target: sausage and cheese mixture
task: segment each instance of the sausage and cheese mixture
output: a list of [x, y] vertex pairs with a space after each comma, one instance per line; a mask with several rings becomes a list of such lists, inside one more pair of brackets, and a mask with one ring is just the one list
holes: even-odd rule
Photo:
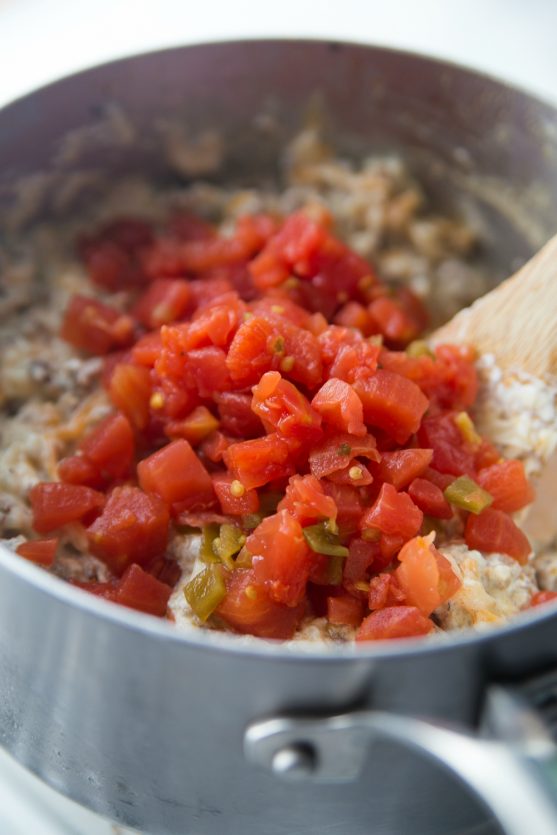
[[0, 254], [1, 364], [0, 537], [17, 553], [91, 593], [190, 628], [224, 629], [262, 638], [358, 642], [412, 636], [505, 620], [524, 608], [556, 595], [539, 589], [529, 541], [512, 516], [532, 502], [533, 492], [522, 459], [506, 457], [473, 421], [479, 378], [473, 349], [448, 345], [429, 346], [422, 333], [482, 292], [482, 278], [467, 262], [476, 238], [464, 223], [428, 213], [421, 191], [398, 160], [372, 158], [358, 168], [315, 151], [315, 138], [302, 136], [291, 151], [283, 190], [228, 190], [193, 184], [131, 215], [80, 230], [73, 252], [58, 253], [44, 229], [31, 240], [35, 258], [27, 261], [7, 246]]

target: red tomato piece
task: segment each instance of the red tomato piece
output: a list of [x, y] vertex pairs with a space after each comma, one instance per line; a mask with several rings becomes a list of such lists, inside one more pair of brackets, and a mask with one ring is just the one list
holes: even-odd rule
[[165, 434], [172, 440], [182, 438], [188, 441], [193, 446], [197, 446], [202, 440], [208, 436], [218, 428], [219, 422], [209, 410], [204, 406], [197, 406], [185, 419], [178, 421], [170, 421], [165, 426]]
[[275, 286], [284, 282], [291, 272], [306, 274], [308, 261], [319, 249], [326, 237], [326, 230], [320, 225], [301, 212], [296, 212], [286, 219], [281, 229], [270, 239], [262, 253], [250, 263], [250, 270], [256, 287], [262, 290]]
[[364, 612], [364, 605], [362, 601], [348, 594], [342, 594], [337, 596], [331, 596], [327, 597], [327, 619], [331, 624], [358, 627], [362, 620]]
[[257, 491], [252, 489], [247, 491], [239, 481], [234, 480], [232, 476], [226, 473], [213, 474], [213, 485], [223, 513], [234, 516], [240, 516], [258, 513], [260, 504]]
[[122, 225], [117, 232], [115, 227], [110, 231], [104, 230], [94, 239], [82, 242], [80, 248], [82, 257], [92, 282], [100, 287], [111, 292], [145, 285], [146, 279], [139, 256], [142, 250], [148, 247], [152, 238], [151, 230], [143, 223], [141, 229], [137, 224], [133, 230], [128, 222], [128, 228], [124, 230]]
[[264, 434], [264, 428], [259, 417], [251, 409], [252, 395], [243, 392], [233, 391], [216, 392], [213, 397], [216, 403], [220, 419], [220, 428], [225, 433], [241, 439], [249, 439]]
[[178, 279], [156, 279], [145, 293], [137, 302], [132, 310], [132, 315], [150, 330], [154, 329], [182, 318], [188, 308], [191, 296], [191, 292], [187, 281]]
[[275, 431], [281, 436], [294, 439], [304, 443], [313, 443], [322, 436], [321, 425], [321, 417], [312, 407], [307, 399], [293, 384], [286, 380], [276, 371], [271, 371], [264, 374], [257, 385], [253, 389], [252, 410], [261, 420], [266, 430], [270, 433]]
[[326, 477], [336, 484], [355, 485], [359, 488], [370, 485], [373, 481], [373, 477], [367, 467], [353, 457], [345, 467], [337, 470]]
[[170, 587], [143, 570], [140, 565], [133, 563], [127, 568], [116, 586], [112, 599], [119, 604], [139, 611], [159, 617], [165, 617], [168, 601], [172, 592]]
[[115, 575], [120, 576], [128, 566], [135, 562], [142, 566], [164, 553], [168, 538], [169, 516], [167, 506], [157, 495], [148, 494], [133, 486], [115, 487], [108, 497], [104, 510], [88, 529], [89, 546], [92, 553], [104, 561]]
[[200, 396], [208, 398], [215, 393], [229, 390], [232, 386], [226, 362], [226, 354], [219, 348], [211, 346], [189, 351], [184, 363], [185, 379], [188, 387], [196, 389]]
[[423, 520], [423, 513], [413, 502], [407, 493], [397, 491], [392, 485], [384, 483], [378, 497], [374, 504], [364, 514], [361, 521], [362, 530], [374, 529], [384, 534], [399, 536], [406, 540], [416, 535], [420, 528]]
[[254, 316], [239, 326], [230, 346], [227, 357], [227, 366], [233, 381], [239, 386], [249, 386], [257, 383], [264, 372], [271, 369], [274, 356], [273, 346], [278, 338], [279, 334], [275, 334], [272, 324], [264, 318]]
[[181, 210], [172, 215], [167, 222], [166, 227], [171, 236], [178, 238], [183, 241], [205, 240], [215, 238], [217, 234], [216, 228], [205, 220], [187, 211]]
[[404, 347], [417, 337], [421, 331], [418, 324], [404, 309], [401, 303], [397, 299], [384, 296], [372, 302], [368, 308], [368, 314], [371, 320], [373, 330], [382, 334], [390, 345], [398, 347]]
[[261, 638], [285, 640], [293, 636], [305, 612], [305, 607], [303, 603], [293, 607], [280, 604], [271, 599], [265, 589], [256, 584], [254, 570], [238, 569], [226, 575], [227, 595], [214, 613], [230, 627], [239, 633], [254, 635]]
[[96, 489], [99, 489], [105, 486], [105, 480], [96, 466], [89, 459], [82, 455], [77, 454], [63, 459], [58, 463], [58, 475], [61, 481], [68, 484], [78, 485], [82, 485]]
[[114, 369], [110, 379], [108, 393], [115, 406], [124, 413], [136, 430], [145, 430], [149, 422], [149, 405], [152, 392], [151, 377], [149, 370], [143, 367], [125, 363], [119, 363]]
[[232, 440], [219, 431], [215, 431], [210, 435], [200, 444], [199, 453], [207, 460], [215, 464], [223, 462], [224, 453], [233, 442]]
[[78, 349], [97, 355], [106, 354], [116, 349], [127, 346], [133, 341], [134, 333], [134, 326], [132, 318], [94, 299], [79, 295], [74, 295], [71, 299], [63, 318], [60, 333], [61, 337]]
[[406, 449], [390, 452], [384, 452], [379, 463], [375, 464], [372, 468], [373, 474], [381, 480], [390, 483], [398, 490], [405, 488], [428, 468], [433, 456], [433, 451], [428, 449]]
[[283, 510], [272, 516], [266, 517], [248, 538], [246, 545], [253, 557], [252, 564], [256, 584], [264, 587], [273, 601], [291, 606], [295, 606], [302, 602], [312, 563], [312, 555], [305, 541], [300, 523], [291, 516], [287, 511]]
[[379, 547], [377, 543], [367, 542], [364, 539], [354, 538], [349, 543], [349, 553], [345, 561], [343, 571], [343, 586], [353, 595], [357, 595], [363, 600], [367, 599], [368, 590], [364, 587], [369, 579], [370, 570], [376, 570], [376, 566], [377, 558], [380, 557]]
[[431, 620], [423, 615], [415, 606], [392, 606], [373, 612], [364, 619], [356, 635], [356, 641], [365, 641], [415, 637], [427, 634], [433, 630], [434, 626]]
[[350, 385], [344, 381], [337, 378], [331, 378], [326, 381], [313, 398], [311, 405], [322, 417], [325, 422], [336, 430], [358, 436], [366, 435], [366, 428], [363, 422], [363, 406], [358, 396]]
[[122, 413], [118, 412], [107, 417], [84, 438], [80, 445], [80, 449], [84, 457], [94, 464], [104, 481], [122, 478], [128, 475], [133, 461], [135, 445], [133, 431], [129, 421]]
[[98, 511], [104, 506], [105, 498], [103, 494], [85, 486], [53, 482], [45, 482], [34, 485], [29, 492], [29, 498], [33, 515], [33, 527], [39, 533], [48, 533], [69, 523], [83, 520], [88, 514]]
[[441, 519], [450, 519], [454, 515], [451, 507], [445, 498], [442, 490], [430, 481], [420, 478], [415, 478], [408, 488], [408, 493], [413, 501], [420, 509], [424, 514]]
[[43, 540], [30, 540], [19, 545], [16, 550], [17, 554], [38, 565], [48, 568], [53, 565], [60, 539], [54, 538]]
[[292, 475], [294, 467], [290, 460], [290, 448], [286, 442], [276, 434], [272, 434], [265, 437], [232, 444], [223, 453], [224, 462], [235, 477], [248, 489], [260, 487], [276, 479]]
[[475, 452], [471, 445], [465, 442], [459, 429], [454, 420], [455, 415], [452, 411], [424, 419], [418, 433], [418, 440], [424, 447], [433, 448], [432, 467], [440, 472], [455, 475], [468, 475], [475, 479], [474, 460]]
[[304, 526], [326, 519], [336, 519], [337, 513], [337, 508], [333, 499], [326, 494], [317, 478], [312, 475], [295, 475], [290, 478], [285, 494], [279, 503], [277, 509], [279, 511], [286, 510]]
[[400, 564], [395, 573], [399, 585], [404, 592], [407, 603], [418, 608], [424, 615], [428, 616], [439, 606], [451, 597], [458, 591], [462, 584], [460, 580], [453, 571], [447, 559], [434, 548], [429, 537], [416, 537], [405, 544], [398, 556]]
[[131, 351], [131, 358], [135, 364], [145, 366], [148, 368], [153, 368], [160, 355], [162, 348], [162, 341], [160, 331], [158, 330], [146, 334], [135, 343]]
[[205, 502], [213, 497], [213, 485], [211, 477], [186, 439], [180, 439], [169, 444], [141, 461], [137, 468], [138, 481], [144, 491], [158, 495], [168, 505], [187, 502], [191, 508], [198, 501]]
[[505, 460], [482, 469], [477, 475], [477, 483], [494, 497], [492, 508], [511, 513], [520, 510], [532, 502], [535, 496], [533, 488], [526, 475], [522, 461], [516, 460]]
[[406, 443], [412, 434], [418, 430], [422, 418], [429, 404], [428, 400], [414, 383], [399, 375], [385, 370], [377, 370], [373, 376], [357, 379], [354, 383], [354, 389], [362, 401], [365, 422], [384, 430], [399, 443]]
[[276, 315], [277, 308], [281, 310], [280, 316], [285, 318], [299, 328], [311, 330], [312, 315], [305, 309], [294, 302], [287, 296], [277, 290], [271, 290], [264, 296], [258, 299], [250, 306], [250, 310], [256, 315], [261, 315], [264, 317]]
[[381, 573], [371, 579], [369, 586], [368, 601], [368, 606], [372, 611], [405, 604], [405, 594], [398, 584], [395, 574]]
[[532, 597], [530, 601], [530, 607], [534, 607], [540, 605], [551, 602], [557, 599], [557, 592], [548, 590], [543, 590], [535, 593]]
[[469, 548], [489, 553], [503, 553], [513, 558], [521, 564], [526, 564], [532, 549], [526, 536], [506, 513], [500, 510], [489, 508], [478, 515], [470, 514], [467, 519], [465, 531], [465, 540]]
[[359, 377], [372, 376], [377, 369], [380, 346], [369, 342], [360, 341], [353, 344], [341, 346], [329, 369], [328, 376], [338, 378], [352, 384]]
[[478, 472], [485, 467], [489, 467], [501, 461], [501, 454], [493, 444], [483, 438], [481, 443], [475, 454], [475, 468]]
[[333, 499], [337, 508], [337, 523], [342, 536], [348, 535], [357, 531], [359, 526], [359, 521], [362, 514], [362, 505], [360, 493], [358, 489], [354, 487], [346, 485], [338, 485], [328, 481], [321, 482], [324, 492]]
[[347, 465], [351, 464], [353, 458], [364, 457], [372, 461], [378, 461], [380, 456], [376, 448], [376, 442], [372, 435], [368, 434], [363, 438], [350, 435], [346, 433], [341, 433], [329, 438], [311, 450], [309, 458], [311, 473], [318, 478], [326, 477], [337, 471], [345, 469]]
[[361, 332], [364, 336], [368, 336], [374, 332], [374, 323], [367, 309], [361, 303], [354, 301], [350, 301], [341, 307], [334, 317], [334, 323], [342, 327], [353, 328]]
[[180, 328], [176, 332], [179, 338], [179, 349], [184, 351], [213, 345], [224, 349], [228, 348], [237, 329], [243, 318], [245, 306], [234, 291], [221, 296], [213, 302], [208, 301], [206, 305], [196, 313], [187, 328]]

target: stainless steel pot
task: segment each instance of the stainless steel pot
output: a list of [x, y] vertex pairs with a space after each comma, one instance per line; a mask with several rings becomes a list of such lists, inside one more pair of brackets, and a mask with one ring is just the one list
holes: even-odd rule
[[[158, 835], [262, 835], [369, 835], [373, 833], [446, 835], [497, 831], [493, 814], [511, 835], [553, 835], [557, 829], [551, 785], [557, 779], [555, 746], [539, 716], [550, 714], [557, 696], [557, 617], [551, 608], [522, 616], [505, 629], [447, 639], [310, 652], [264, 644], [240, 647], [233, 637], [211, 633], [188, 639], [167, 624], [96, 599], [0, 550], [0, 742], [18, 760], [64, 794], [113, 819]], [[221, 128], [230, 143], [225, 176], [247, 181], [274, 167], [278, 149], [315, 92], [323, 92], [336, 146], [350, 153], [381, 147], [404, 151], [436, 198], [465, 199], [486, 224], [493, 275], [503, 275], [553, 231], [557, 214], [557, 112], [529, 96], [471, 72], [428, 59], [386, 50], [333, 43], [276, 41], [234, 43], [189, 47], [128, 59], [82, 73], [27, 96], [0, 112], [0, 219], [7, 225], [21, 176], [42, 172], [43, 198], [39, 208], [52, 216], [60, 209], [59, 188], [69, 173], [102, 168], [112, 178], [132, 169], [168, 180], [174, 175], [161, 159], [156, 131], [160, 117], [183, 116], [192, 130]], [[111, 142], [98, 130], [71, 155], [62, 138], [85, 133], [112, 101], [120, 104], [137, 130], [133, 142]]]

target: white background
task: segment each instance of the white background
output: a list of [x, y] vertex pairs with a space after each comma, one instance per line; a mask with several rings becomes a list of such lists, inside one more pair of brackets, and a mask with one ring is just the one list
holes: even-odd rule
[[[308, 36], [371, 42], [424, 52], [472, 66], [506, 79], [557, 103], [557, 0], [405, 0], [195, 0], [94, 0], [0, 0], [0, 105], [37, 86], [81, 68], [119, 56], [176, 44], [248, 36]], [[61, 799], [0, 754], [0, 835], [114, 835], [114, 827]]]

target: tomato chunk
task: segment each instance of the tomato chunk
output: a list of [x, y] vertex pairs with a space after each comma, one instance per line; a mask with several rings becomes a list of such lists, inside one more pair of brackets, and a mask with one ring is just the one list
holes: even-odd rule
[[336, 378], [331, 378], [324, 383], [312, 401], [312, 406], [322, 417], [325, 422], [338, 431], [345, 432], [357, 436], [366, 436], [366, 428], [363, 421], [363, 407], [360, 399], [352, 387], [344, 381]]
[[363, 403], [364, 419], [367, 424], [378, 427], [384, 430], [399, 443], [406, 443], [412, 434], [418, 430], [422, 418], [429, 404], [428, 400], [413, 382], [397, 374], [384, 370], [378, 370], [373, 375], [357, 379], [354, 383], [354, 388]]
[[453, 515], [453, 511], [446, 499], [440, 487], [425, 479], [419, 478], [415, 478], [408, 488], [408, 493], [413, 501], [420, 509], [424, 514], [441, 519], [450, 519]]
[[295, 475], [290, 478], [284, 497], [279, 503], [277, 509], [286, 511], [303, 525], [308, 525], [326, 519], [336, 519], [337, 509], [334, 499], [327, 495], [318, 479], [311, 475]]
[[489, 553], [503, 553], [513, 558], [521, 564], [526, 564], [532, 549], [527, 537], [516, 525], [509, 515], [500, 510], [489, 508], [478, 515], [470, 514], [467, 519], [465, 531], [465, 539], [469, 548]]
[[80, 350], [99, 355], [127, 346], [132, 342], [134, 326], [132, 318], [92, 298], [76, 295], [71, 299], [63, 319], [60, 334], [62, 338]]
[[376, 443], [374, 437], [368, 433], [364, 438], [343, 433], [330, 437], [312, 449], [309, 456], [309, 463], [312, 474], [318, 478], [324, 478], [351, 465], [352, 459], [359, 457], [364, 457], [372, 461], [378, 461], [380, 456], [376, 448]]
[[364, 609], [364, 605], [362, 601], [348, 594], [343, 594], [336, 596], [329, 596], [327, 599], [327, 620], [331, 623], [337, 625], [345, 625], [355, 627], [359, 626], [362, 620]]
[[406, 601], [404, 592], [400, 587], [395, 574], [381, 573], [372, 578], [369, 585], [368, 602], [369, 609], [373, 611], [395, 606], [404, 605]]
[[246, 545], [253, 557], [252, 565], [256, 584], [263, 586], [274, 601], [295, 607], [302, 601], [312, 562], [312, 557], [304, 538], [301, 526], [287, 511], [283, 510], [272, 516], [266, 517], [248, 538]]
[[242, 483], [226, 473], [218, 473], [213, 476], [213, 486], [222, 510], [222, 514], [228, 514], [234, 516], [240, 516], [258, 513], [260, 503], [258, 495], [256, 490], [247, 490]]
[[145, 430], [149, 421], [149, 405], [152, 392], [150, 371], [146, 368], [127, 363], [118, 363], [114, 369], [109, 384], [109, 394], [112, 401], [117, 408], [124, 413], [134, 427], [139, 430]]
[[320, 429], [321, 417], [312, 407], [309, 402], [299, 390], [290, 382], [282, 378], [278, 372], [272, 371], [264, 374], [257, 385], [253, 389], [252, 409], [259, 417], [268, 432], [276, 431], [280, 436], [293, 438], [303, 443], [310, 443], [321, 437], [322, 433]]
[[374, 529], [384, 534], [399, 536], [406, 540], [416, 535], [420, 528], [423, 520], [423, 513], [413, 502], [407, 493], [397, 491], [392, 485], [385, 483], [381, 488], [379, 495], [372, 507], [363, 514], [361, 525], [363, 530]]
[[29, 495], [33, 516], [33, 527], [39, 533], [48, 533], [69, 523], [83, 520], [88, 514], [98, 511], [103, 507], [105, 500], [105, 495], [85, 486], [53, 482], [49, 483], [39, 483], [31, 488]]
[[526, 476], [523, 463], [518, 460], [506, 460], [484, 468], [477, 474], [477, 482], [485, 490], [493, 496], [492, 508], [511, 513], [519, 511], [534, 500], [534, 490]]
[[278, 478], [289, 476], [293, 473], [294, 466], [290, 460], [290, 448], [286, 442], [275, 433], [265, 437], [232, 444], [223, 453], [224, 462], [235, 477], [248, 489], [260, 487]]
[[239, 633], [254, 635], [261, 638], [285, 640], [292, 637], [304, 614], [305, 608], [303, 603], [293, 607], [275, 602], [269, 595], [266, 590], [256, 583], [254, 570], [237, 569], [226, 576], [227, 595], [216, 610], [215, 614], [229, 626]]
[[461, 586], [461, 582], [452, 569], [447, 559], [432, 545], [430, 537], [416, 537], [405, 544], [399, 553], [398, 557], [400, 565], [396, 570], [396, 578], [405, 595], [406, 601], [409, 605], [416, 606], [424, 615], [428, 616], [439, 606], [455, 594]]
[[194, 446], [198, 445], [201, 441], [217, 429], [219, 425], [218, 421], [210, 411], [204, 406], [197, 406], [187, 417], [180, 421], [171, 421], [166, 424], [165, 429], [165, 433], [171, 440], [182, 438], [186, 440]]
[[209, 474], [187, 440], [179, 439], [169, 444], [141, 461], [137, 466], [138, 481], [143, 490], [149, 493], [155, 493], [168, 505], [187, 502], [189, 510], [201, 502], [210, 501], [213, 495], [213, 482]]
[[59, 542], [58, 538], [53, 539], [39, 540], [31, 540], [21, 543], [16, 550], [17, 554], [36, 564], [47, 568], [52, 566], [54, 562]]
[[383, 481], [389, 482], [398, 490], [406, 488], [411, 482], [425, 471], [431, 462], [434, 451], [426, 449], [406, 449], [392, 452], [384, 452], [381, 457], [381, 461], [372, 468], [373, 473]]
[[415, 637], [427, 634], [433, 630], [434, 626], [431, 620], [423, 615], [415, 606], [392, 606], [373, 612], [365, 618], [356, 634], [356, 641], [365, 641]]
[[167, 544], [169, 521], [169, 514], [166, 505], [157, 495], [146, 493], [136, 487], [124, 486], [114, 488], [108, 498], [102, 513], [88, 529], [89, 546], [93, 554], [103, 560], [115, 575], [121, 575], [129, 565], [135, 562], [144, 567], [153, 559], [163, 554]]
[[533, 607], [545, 604], [553, 601], [557, 599], [557, 592], [548, 590], [544, 590], [535, 593], [532, 597], [530, 601], [530, 606]]
[[134, 455], [135, 445], [133, 431], [129, 421], [123, 414], [119, 412], [107, 417], [84, 438], [80, 445], [81, 452], [97, 469], [102, 478], [107, 480], [122, 478], [129, 474]]
[[125, 571], [117, 585], [112, 599], [117, 603], [139, 611], [159, 617], [163, 617], [166, 613], [167, 606], [172, 590], [169, 586], [147, 573], [137, 563], [132, 563]]
[[139, 299], [132, 311], [133, 316], [150, 330], [175, 321], [181, 318], [189, 307], [191, 292], [188, 282], [180, 279], [157, 279], [151, 285], [144, 295]]

